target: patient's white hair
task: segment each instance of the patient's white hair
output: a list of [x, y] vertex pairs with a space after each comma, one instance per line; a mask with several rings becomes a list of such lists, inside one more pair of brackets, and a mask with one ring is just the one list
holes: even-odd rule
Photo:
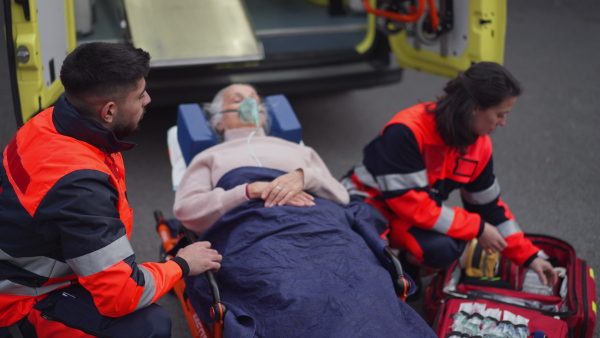
[[[224, 94], [227, 89], [233, 86], [237, 85], [241, 85], [248, 86], [252, 88], [256, 91], [255, 87], [249, 84], [241, 83], [235, 83], [230, 85], [219, 90], [211, 102], [204, 105], [203, 109], [206, 113], [210, 125], [217, 134], [221, 133], [215, 129], [217, 125], [222, 119], [222, 114], [219, 113], [223, 110], [224, 98]], [[259, 96], [261, 100], [260, 106], [264, 112], [264, 117], [263, 128], [267, 135], [269, 130], [270, 124], [270, 115], [267, 111], [267, 107], [262, 104], [262, 97]]]

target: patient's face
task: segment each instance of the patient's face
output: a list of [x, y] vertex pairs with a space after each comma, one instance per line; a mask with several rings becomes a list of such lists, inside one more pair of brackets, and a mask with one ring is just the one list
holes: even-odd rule
[[[252, 87], [245, 85], [232, 85], [223, 93], [223, 104], [222, 109], [223, 111], [230, 110], [238, 110], [243, 99], [249, 97], [256, 99], [259, 104], [261, 103], [260, 98]], [[255, 127], [255, 123], [246, 123], [241, 121], [237, 113], [223, 113], [221, 121], [216, 125], [216, 129], [222, 131], [246, 127]], [[262, 127], [264, 122], [264, 114], [259, 114], [260, 127]]]

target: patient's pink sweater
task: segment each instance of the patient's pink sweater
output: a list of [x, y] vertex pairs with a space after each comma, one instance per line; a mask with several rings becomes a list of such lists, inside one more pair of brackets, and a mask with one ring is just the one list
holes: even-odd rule
[[[199, 235], [211, 226], [219, 217], [232, 208], [248, 200], [245, 190], [246, 184], [239, 185], [229, 190], [215, 187], [220, 178], [230, 170], [245, 166], [259, 166], [251, 154], [246, 141], [254, 128], [241, 128], [226, 131], [224, 135], [224, 142], [208, 149], [196, 155], [188, 167], [180, 183], [175, 197], [174, 214], [186, 227]], [[304, 190], [315, 195], [332, 201], [340, 205], [348, 203], [349, 199], [347, 191], [331, 174], [323, 161], [313, 149], [275, 137], [266, 136], [261, 128], [252, 138], [250, 143], [252, 149], [260, 161], [263, 167], [277, 169], [288, 172], [301, 168], [304, 173]]]

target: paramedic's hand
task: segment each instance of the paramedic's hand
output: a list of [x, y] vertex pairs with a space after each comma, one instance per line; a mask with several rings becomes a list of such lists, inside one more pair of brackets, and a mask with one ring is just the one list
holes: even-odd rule
[[555, 285], [558, 281], [558, 275], [555, 270], [553, 266], [546, 260], [540, 257], [537, 257], [530, 263], [529, 268], [533, 270], [537, 273], [539, 277], [541, 282], [545, 285]]
[[202, 273], [208, 270], [215, 272], [221, 267], [220, 263], [223, 257], [214, 249], [210, 249], [211, 245], [208, 241], [204, 241], [202, 242], [195, 242], [179, 250], [176, 256], [183, 258], [188, 264], [190, 269], [189, 276], [194, 276]]
[[496, 227], [488, 223], [485, 223], [483, 232], [478, 239], [478, 241], [482, 247], [488, 254], [492, 254], [496, 252], [500, 252], [505, 249], [508, 245], [502, 236], [498, 231]]
[[[291, 200], [297, 203], [304, 202], [308, 199], [314, 206], [313, 197], [303, 191], [304, 185], [304, 174], [302, 169], [298, 169], [278, 177], [270, 183], [262, 192], [261, 197], [265, 202], [265, 207], [271, 207], [277, 205], [286, 205]], [[310, 206], [310, 204], [305, 204], [305, 206]]]

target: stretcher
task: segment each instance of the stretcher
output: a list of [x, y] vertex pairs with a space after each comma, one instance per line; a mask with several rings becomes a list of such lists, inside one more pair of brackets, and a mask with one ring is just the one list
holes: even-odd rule
[[[173, 166], [173, 185], [176, 189], [183, 171], [195, 154], [217, 143], [216, 139], [205, 118], [200, 106], [196, 104], [183, 104], [179, 106], [177, 126], [169, 130], [168, 139], [171, 162]], [[178, 281], [173, 290], [180, 302], [185, 315], [193, 337], [222, 337], [227, 324], [226, 319], [229, 309], [224, 305], [224, 301], [235, 302], [235, 300], [221, 300], [222, 293], [215, 277], [211, 272], [207, 272], [203, 274], [210, 288], [212, 303], [209, 310], [212, 321], [203, 321], [197, 312], [187, 288], [188, 278]], [[295, 142], [301, 142], [301, 127], [285, 96], [280, 95], [266, 97], [263, 101], [271, 118], [270, 134]], [[162, 259], [167, 260], [174, 257], [178, 249], [196, 240], [195, 236], [184, 228], [176, 219], [165, 219], [160, 211], [155, 211], [155, 216], [158, 233], [162, 241]], [[411, 278], [403, 273], [401, 264], [393, 252], [382, 244], [383, 252], [379, 252], [386, 262], [385, 268], [393, 286], [392, 294], [403, 300], [414, 291], [414, 283]], [[375, 234], [376, 241], [381, 239]]]

